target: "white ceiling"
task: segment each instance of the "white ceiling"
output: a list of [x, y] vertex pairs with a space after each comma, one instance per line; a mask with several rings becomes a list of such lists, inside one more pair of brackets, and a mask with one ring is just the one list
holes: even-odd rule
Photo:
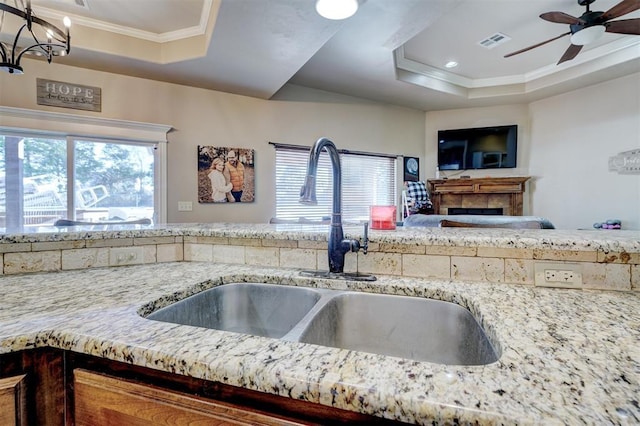
[[[343, 22], [326, 20], [315, 13], [315, 0], [33, 0], [34, 13], [55, 22], [66, 14], [72, 18], [72, 51], [68, 57], [54, 59], [61, 63], [269, 99], [285, 99], [298, 85], [423, 110], [436, 110], [529, 101], [640, 71], [640, 37], [607, 33], [597, 42], [584, 48], [575, 60], [555, 65], [570, 43], [568, 36], [528, 52], [506, 59], [504, 55], [570, 31], [568, 25], [551, 23], [538, 17], [542, 12], [561, 11], [578, 17], [586, 10], [574, 0], [361, 0], [357, 14]], [[507, 35], [511, 40], [492, 49], [481, 47], [477, 42], [497, 32]], [[619, 0], [595, 0], [590, 9], [606, 11]], [[443, 65], [451, 59], [460, 65], [449, 71]], [[639, 10], [618, 19], [640, 18]], [[15, 0], [0, 0], [12, 4]]]

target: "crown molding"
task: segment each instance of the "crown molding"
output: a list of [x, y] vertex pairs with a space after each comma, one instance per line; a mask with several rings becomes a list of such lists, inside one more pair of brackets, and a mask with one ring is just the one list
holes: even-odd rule
[[560, 65], [549, 65], [523, 74], [489, 78], [474, 79], [450, 72], [407, 58], [403, 46], [394, 50], [394, 60], [397, 79], [403, 81], [447, 93], [469, 98], [483, 98], [508, 95], [522, 95], [594, 73], [619, 64], [640, 58], [640, 40], [633, 37], [624, 37], [615, 41], [583, 53], [573, 60], [565, 62]]
[[65, 16], [69, 17], [74, 25], [80, 25], [85, 27], [114, 33], [151, 42], [160, 43], [166, 43], [174, 41], [202, 35], [206, 33], [209, 18], [210, 18], [214, 0], [203, 0], [203, 7], [198, 25], [164, 33], [155, 33], [134, 28], [110, 23], [78, 15], [64, 13], [51, 9], [43, 7], [38, 7], [38, 15], [51, 19], [62, 20]]

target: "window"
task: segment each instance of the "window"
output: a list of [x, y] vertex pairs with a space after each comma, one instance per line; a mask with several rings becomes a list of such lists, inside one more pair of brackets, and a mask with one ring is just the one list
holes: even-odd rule
[[[396, 157], [382, 154], [348, 153], [341, 150], [342, 188], [342, 221], [368, 221], [370, 205], [396, 205]], [[309, 154], [309, 148], [277, 144], [273, 144], [276, 149], [276, 218], [287, 220], [321, 220], [330, 216], [332, 209], [332, 172], [330, 158], [324, 150], [321, 154], [317, 170], [316, 183], [317, 206], [302, 205], [298, 202], [300, 189], [304, 182]]]
[[24, 227], [52, 224], [58, 218], [94, 221], [142, 218], [152, 218], [155, 223], [165, 223], [166, 216], [167, 133], [173, 128], [169, 125], [129, 121], [49, 111], [42, 111], [0, 106], [0, 228], [19, 231]]
[[100, 221], [105, 220], [132, 220], [144, 218], [155, 219], [154, 200], [154, 152], [155, 146], [126, 143], [82, 141], [74, 141], [74, 160], [75, 216], [76, 220]]
[[24, 225], [37, 225], [52, 224], [54, 220], [67, 216], [67, 158], [66, 141], [62, 139], [29, 138], [15, 135], [0, 135], [0, 225], [4, 228], [18, 228]]
[[155, 159], [154, 146], [129, 143], [125, 141], [94, 141], [70, 137], [60, 138], [26, 134], [0, 134], [0, 226], [6, 228], [52, 225], [57, 219], [65, 218], [91, 222], [129, 220], [144, 218], [155, 219], [154, 197], [155, 179], [154, 167]]

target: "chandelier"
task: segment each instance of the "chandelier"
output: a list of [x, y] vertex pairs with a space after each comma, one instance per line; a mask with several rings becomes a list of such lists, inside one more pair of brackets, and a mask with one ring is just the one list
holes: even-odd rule
[[2, 36], [3, 25], [8, 14], [16, 16], [24, 21], [18, 30], [11, 44], [4, 42], [0, 39], [0, 69], [12, 74], [23, 74], [23, 68], [19, 65], [23, 55], [27, 53], [45, 57], [50, 64], [54, 56], [64, 56], [70, 52], [70, 36], [69, 32], [70, 20], [66, 16], [63, 21], [66, 31], [63, 31], [46, 21], [33, 15], [30, 0], [26, 0], [26, 6], [24, 0], [14, 0], [15, 7], [11, 6], [0, 0], [0, 36]]

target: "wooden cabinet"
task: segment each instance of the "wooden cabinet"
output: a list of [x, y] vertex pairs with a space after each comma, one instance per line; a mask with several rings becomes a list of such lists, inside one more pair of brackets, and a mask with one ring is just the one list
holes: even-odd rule
[[7, 426], [25, 426], [28, 424], [27, 419], [26, 387], [26, 375], [21, 375], [0, 379], [0, 425]]
[[[0, 425], [13, 424], [60, 426], [65, 425], [65, 389], [63, 377], [64, 360], [62, 351], [51, 349], [32, 349], [23, 351], [0, 355]], [[11, 409], [5, 409], [12, 399], [16, 405]], [[15, 423], [8, 422], [7, 418], [14, 418]]]
[[503, 215], [523, 216], [523, 195], [525, 191], [525, 184], [529, 177], [496, 177], [497, 178], [440, 179], [428, 180], [428, 189], [434, 209], [434, 214], [452, 214], [453, 209], [475, 210], [501, 209]]
[[303, 401], [195, 378], [169, 373], [81, 354], [50, 348], [42, 348], [0, 355], [0, 425], [125, 425], [129, 426], [183, 424], [230, 425], [340, 425], [401, 425], [402, 423]]
[[259, 413], [252, 410], [194, 396], [128, 380], [117, 378], [80, 369], [75, 369], [74, 374], [75, 424], [79, 426], [110, 425], [162, 426], [175, 424], [178, 418], [180, 424], [232, 425], [251, 425], [286, 426], [302, 424]]
[[[72, 371], [67, 375], [67, 381], [72, 384], [68, 396], [68, 411], [75, 414], [75, 425], [113, 424], [142, 425], [182, 424], [231, 425], [321, 425], [325, 424], [340, 425], [399, 425], [403, 423], [334, 408], [301, 400], [293, 399], [214, 382], [74, 353], [67, 353], [66, 364]], [[106, 419], [119, 419], [105, 423]]]

